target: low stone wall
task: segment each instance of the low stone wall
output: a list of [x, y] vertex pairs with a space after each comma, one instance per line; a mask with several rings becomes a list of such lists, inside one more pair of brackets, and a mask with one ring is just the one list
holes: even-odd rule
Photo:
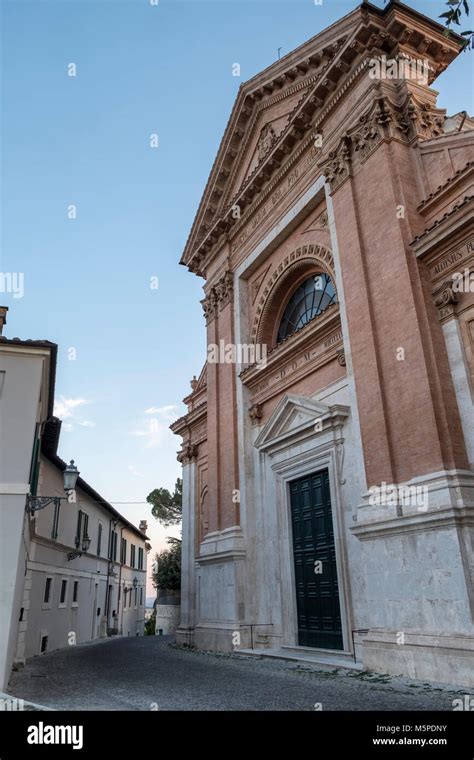
[[174, 635], [179, 624], [180, 620], [180, 604], [156, 604], [156, 618], [155, 635]]

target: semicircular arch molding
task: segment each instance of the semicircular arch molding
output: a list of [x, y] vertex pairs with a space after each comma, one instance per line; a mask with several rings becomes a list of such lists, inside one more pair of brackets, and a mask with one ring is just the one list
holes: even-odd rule
[[331, 278], [336, 289], [333, 254], [330, 249], [320, 245], [305, 245], [296, 249], [287, 256], [283, 260], [265, 282], [252, 325], [251, 338], [253, 342], [273, 346], [276, 332], [279, 324], [278, 320], [289, 298], [299, 284], [312, 274], [327, 273]]

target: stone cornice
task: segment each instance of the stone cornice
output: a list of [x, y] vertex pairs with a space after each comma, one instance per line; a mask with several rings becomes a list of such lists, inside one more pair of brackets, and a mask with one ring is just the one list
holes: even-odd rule
[[253, 364], [240, 373], [241, 382], [251, 391], [253, 403], [263, 403], [282, 391], [329, 362], [337, 360], [343, 347], [343, 341], [338, 304], [334, 304], [328, 308], [287, 339], [276, 346], [267, 356], [265, 365]]
[[474, 161], [468, 161], [465, 166], [457, 171], [453, 176], [448, 178], [445, 183], [439, 186], [436, 190], [429, 194], [426, 198], [422, 200], [418, 207], [419, 213], [423, 215], [428, 214], [435, 205], [440, 202], [447, 193], [451, 194], [454, 191], [461, 185], [463, 181], [467, 179], [471, 176], [474, 177]]
[[361, 540], [369, 540], [388, 536], [419, 532], [427, 533], [427, 531], [444, 529], [452, 527], [474, 527], [474, 507], [468, 507], [458, 508], [448, 507], [447, 508], [415, 515], [397, 516], [359, 524], [350, 528], [351, 532]]
[[[443, 27], [397, 2], [392, 2], [382, 10], [365, 3], [331, 28], [332, 44], [327, 52], [330, 64], [293, 112], [288, 124], [252, 179], [252, 184], [244, 187], [245, 192], [238, 196], [239, 204], [247, 205], [280, 166], [289, 151], [293, 150], [309, 128], [314, 128], [313, 117], [350, 67], [357, 56], [401, 50], [414, 50], [419, 55], [429, 56], [439, 73], [459, 52], [459, 37], [455, 35], [446, 36]], [[228, 125], [205, 192], [181, 261], [198, 274], [203, 274], [205, 268], [204, 261], [233, 222], [222, 214], [215, 216], [222, 200], [242, 138], [247, 132], [248, 119], [255, 111], [255, 101], [260, 101], [274, 89], [283, 87], [287, 72], [285, 68], [290, 60], [306, 74], [311, 65], [318, 66], [326, 49], [323, 43], [328, 35], [323, 32], [316, 38], [321, 46], [310, 40], [308, 51], [313, 47], [313, 54], [298, 63], [293, 54], [269, 68], [266, 74], [272, 71], [274, 78], [269, 82], [263, 73], [242, 87]], [[196, 236], [198, 227], [202, 228], [203, 223], [208, 225], [205, 236], [196, 249]], [[208, 222], [203, 218], [208, 212]], [[261, 86], [254, 88], [258, 80]], [[346, 40], [341, 46], [340, 39]]]
[[[434, 222], [419, 235], [414, 238], [410, 245], [415, 250], [418, 257], [422, 256], [430, 247], [428, 241], [431, 234], [436, 231], [444, 229], [446, 233], [452, 235], [453, 231], [452, 227], [449, 227], [450, 222], [455, 215], [459, 215], [463, 211], [467, 211], [467, 218], [465, 214], [461, 220], [463, 226], [472, 222], [472, 216], [471, 209], [474, 199], [474, 195], [467, 195], [454, 205], [450, 211], [445, 213], [442, 217]], [[429, 247], [422, 246], [426, 240]]]
[[207, 400], [194, 410], [179, 418], [169, 426], [173, 433], [183, 436], [187, 432], [207, 418]]

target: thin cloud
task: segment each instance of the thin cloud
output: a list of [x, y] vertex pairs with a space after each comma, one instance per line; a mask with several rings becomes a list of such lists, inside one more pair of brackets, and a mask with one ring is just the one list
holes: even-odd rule
[[137, 477], [141, 477], [140, 478], [144, 477], [143, 473], [139, 472], [133, 465], [128, 465], [128, 469], [130, 473]]
[[165, 420], [173, 421], [178, 413], [179, 409], [177, 405], [167, 405], [160, 407], [155, 407], [153, 406], [145, 410], [145, 414], [150, 415], [155, 415]]
[[84, 399], [80, 398], [66, 398], [62, 395], [60, 398], [55, 400], [54, 409], [54, 415], [63, 420], [74, 416], [74, 410], [88, 402]]
[[[77, 416], [78, 410], [89, 403], [85, 398], [67, 398], [62, 396], [55, 400], [54, 411], [54, 415], [63, 420], [62, 430], [66, 432], [71, 432], [77, 426], [88, 428], [94, 428], [96, 423], [88, 419], [82, 419]], [[67, 423], [63, 421], [67, 419]]]
[[143, 438], [145, 441], [145, 448], [154, 448], [160, 445], [163, 441], [168, 431], [168, 426], [161, 421], [154, 417], [145, 421], [143, 426], [132, 431], [132, 435], [136, 437]]

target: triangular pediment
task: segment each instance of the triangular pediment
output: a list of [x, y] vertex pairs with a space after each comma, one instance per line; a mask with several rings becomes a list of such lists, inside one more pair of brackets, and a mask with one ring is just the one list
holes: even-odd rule
[[279, 99], [273, 98], [277, 102], [272, 103], [272, 99], [267, 98], [260, 103], [256, 109], [253, 122], [249, 127], [247, 134], [243, 140], [240, 150], [235, 162], [235, 170], [230, 174], [225, 193], [222, 197], [217, 211], [225, 207], [231, 200], [256, 172], [270, 152], [290, 122], [292, 113], [310, 88], [311, 78], [309, 78], [307, 84], [295, 93], [291, 93], [290, 87], [286, 98], [281, 92]]
[[282, 399], [261, 431], [255, 442], [255, 446], [259, 449], [265, 449], [283, 442], [288, 439], [309, 433], [316, 435], [321, 433], [329, 427], [333, 427], [340, 424], [349, 413], [349, 408], [341, 405], [335, 405], [329, 406], [321, 402], [309, 398], [288, 394]]
[[387, 55], [400, 50], [405, 56], [405, 48], [419, 52], [421, 46], [428, 47], [436, 76], [459, 52], [459, 44], [451, 34], [448, 38], [442, 25], [393, 0], [382, 9], [366, 2], [251, 79], [241, 85], [181, 260], [192, 271], [204, 276], [213, 251], [217, 251], [222, 241], [229, 238], [229, 232], [266, 186], [273, 181], [277, 172], [284, 173], [285, 167], [291, 165], [304, 139], [309, 144], [316, 125], [324, 133], [325, 119], [350, 91], [351, 82], [364, 70], [365, 62], [375, 54]]
[[[264, 70], [241, 86], [224, 134], [181, 261], [188, 264], [191, 256], [213, 232], [216, 222], [228, 213], [235, 196], [257, 172], [258, 168], [273, 151], [259, 150], [267, 138], [264, 132], [267, 125], [271, 126], [277, 138], [272, 145], [276, 146], [291, 127], [305, 101], [310, 98], [319, 79], [325, 79], [328, 70], [360, 23], [360, 9], [352, 12]], [[303, 115], [299, 119], [296, 129], [300, 131], [307, 122], [307, 116]], [[328, 80], [328, 93], [334, 90], [333, 82]], [[284, 146], [284, 155], [288, 155], [287, 146]]]

